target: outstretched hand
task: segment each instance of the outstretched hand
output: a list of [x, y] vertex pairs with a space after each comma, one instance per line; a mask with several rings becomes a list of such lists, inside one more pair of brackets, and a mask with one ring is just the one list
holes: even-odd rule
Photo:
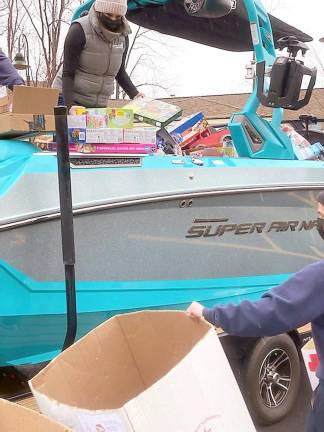
[[141, 92], [140, 92], [133, 98], [135, 99], [144, 98], [145, 96], [145, 94]]
[[195, 301], [191, 303], [186, 312], [190, 318], [202, 319], [203, 317], [203, 313], [204, 306], [199, 303]]

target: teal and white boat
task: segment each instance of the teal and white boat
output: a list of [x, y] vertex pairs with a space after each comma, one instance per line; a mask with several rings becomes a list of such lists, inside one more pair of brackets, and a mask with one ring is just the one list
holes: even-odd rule
[[[316, 193], [324, 188], [324, 161], [296, 161], [290, 140], [280, 129], [282, 110], [274, 101], [274, 115], [271, 123], [262, 119], [256, 113], [261, 100], [269, 104], [269, 87], [265, 84], [255, 88], [244, 110], [233, 115], [230, 124], [231, 133], [240, 158], [204, 158], [196, 160], [186, 156], [169, 156], [99, 157], [77, 154], [71, 155], [71, 170], [76, 256], [76, 276], [78, 327], [77, 338], [115, 314], [145, 309], [185, 309], [193, 299], [209, 305], [258, 298], [267, 290], [286, 280], [290, 275], [305, 265], [323, 258], [320, 240], [316, 230]], [[32, 364], [49, 360], [61, 350], [66, 331], [66, 304], [60, 228], [60, 212], [56, 154], [40, 152], [29, 142], [2, 139], [0, 147], [0, 289], [2, 300], [0, 306], [0, 366]], [[259, 395], [253, 407], [259, 420], [266, 422], [278, 420], [292, 407], [298, 387], [299, 375], [296, 332], [290, 335], [288, 345], [273, 337], [266, 351], [255, 361], [254, 378], [249, 375], [250, 390]], [[260, 84], [263, 70], [274, 66], [276, 59], [270, 22], [259, 0], [243, 0], [245, 6], [252, 31]], [[246, 348], [243, 356], [246, 360], [254, 353], [259, 341], [240, 341], [231, 339], [232, 348]], [[282, 360], [274, 366], [279, 377], [276, 383], [268, 376], [262, 376], [265, 362], [275, 362], [281, 356]], [[281, 104], [296, 103], [296, 99], [284, 100]]]

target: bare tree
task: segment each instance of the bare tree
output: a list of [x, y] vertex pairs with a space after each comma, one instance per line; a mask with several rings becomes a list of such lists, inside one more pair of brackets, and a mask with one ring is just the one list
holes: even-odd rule
[[[164, 91], [168, 96], [169, 92], [169, 87], [165, 85], [161, 79], [153, 79], [149, 77], [149, 71], [156, 71], [163, 55], [161, 48], [165, 46], [159, 39], [156, 32], [141, 27], [137, 27], [133, 37], [131, 38], [129, 47], [125, 62], [125, 67], [130, 77], [135, 79], [137, 88], [148, 87], [158, 88]], [[125, 99], [126, 95], [117, 82], [116, 87], [116, 99]], [[145, 79], [139, 79], [138, 76], [145, 77]]]
[[10, 59], [12, 59], [14, 54], [15, 46], [18, 40], [19, 36], [23, 29], [26, 16], [24, 12], [19, 8], [19, 0], [2, 0], [1, 8], [0, 12], [1, 14], [1, 18], [5, 20], [6, 24], [3, 29], [3, 34], [7, 41], [7, 54]]
[[62, 63], [62, 38], [61, 33], [67, 23], [70, 13], [70, 7], [75, 0], [34, 0], [27, 2], [24, 0], [16, 0], [20, 2], [21, 7], [25, 12], [28, 27], [33, 29], [34, 36], [39, 46], [40, 56], [44, 65], [44, 79], [50, 87]]

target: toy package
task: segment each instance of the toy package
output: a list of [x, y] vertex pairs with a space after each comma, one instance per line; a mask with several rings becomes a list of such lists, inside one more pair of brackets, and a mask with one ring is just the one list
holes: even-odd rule
[[129, 109], [117, 108], [108, 108], [107, 111], [108, 123], [108, 127], [111, 128], [133, 128], [134, 124], [134, 115], [133, 111]]
[[[149, 154], [157, 152], [157, 146], [154, 144], [91, 144], [69, 144], [69, 151], [72, 152], [92, 154]], [[57, 145], [54, 141], [46, 144], [46, 149], [44, 146], [41, 150], [53, 151], [57, 151]]]
[[148, 123], [160, 128], [164, 127], [170, 123], [177, 118], [181, 116], [182, 112], [181, 108], [175, 105], [161, 101], [146, 97], [142, 97], [133, 100], [123, 107], [125, 109], [129, 109], [133, 111], [135, 118], [142, 122]]
[[112, 144], [123, 143], [124, 141], [124, 136], [123, 129], [115, 129], [106, 128], [102, 129], [87, 129], [86, 132], [86, 138], [85, 142], [88, 144], [96, 144], [96, 143], [100, 144], [109, 143], [107, 144], [114, 143]]
[[133, 143], [152, 144], [156, 144], [156, 136], [157, 128], [151, 127], [145, 127], [141, 128], [138, 128], [124, 129], [124, 143]]
[[68, 141], [70, 145], [72, 143], [77, 144], [82, 144], [86, 142], [86, 116], [84, 115], [76, 116], [72, 115], [68, 115], [67, 117], [68, 129]]
[[316, 157], [308, 140], [307, 140], [301, 135], [297, 132], [295, 130], [292, 126], [288, 125], [282, 125], [282, 129], [288, 136], [290, 138], [295, 155], [298, 160], [307, 160], [316, 159]]
[[208, 130], [208, 124], [204, 117], [203, 112], [199, 112], [184, 118], [180, 121], [173, 122], [165, 128], [167, 133], [162, 130], [157, 132], [157, 136], [159, 148], [163, 149], [167, 145], [175, 146], [175, 144], [179, 145], [183, 150], [187, 149], [198, 139], [204, 136], [208, 136], [210, 134]]

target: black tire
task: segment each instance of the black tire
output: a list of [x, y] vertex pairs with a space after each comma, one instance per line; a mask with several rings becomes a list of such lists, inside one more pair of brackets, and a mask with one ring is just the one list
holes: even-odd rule
[[300, 361], [297, 349], [292, 339], [286, 334], [273, 337], [266, 337], [259, 340], [250, 352], [246, 360], [245, 371], [244, 389], [247, 395], [247, 401], [252, 416], [257, 423], [265, 425], [274, 423], [279, 421], [287, 415], [293, 407], [297, 398], [300, 381]]

